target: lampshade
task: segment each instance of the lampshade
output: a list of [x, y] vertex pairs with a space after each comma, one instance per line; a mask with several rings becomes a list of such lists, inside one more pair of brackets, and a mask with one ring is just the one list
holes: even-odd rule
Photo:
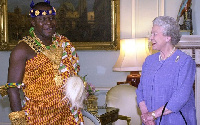
[[146, 57], [150, 54], [148, 44], [148, 38], [137, 38], [133, 39], [124, 39], [120, 40], [120, 54], [118, 59], [116, 63], [113, 68], [113, 71], [141, 71], [142, 69], [142, 65], [145, 60]]

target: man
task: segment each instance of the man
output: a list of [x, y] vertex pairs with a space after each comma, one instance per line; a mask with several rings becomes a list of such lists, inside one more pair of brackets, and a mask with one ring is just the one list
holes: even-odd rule
[[[68, 100], [63, 100], [64, 95], [63, 94], [62, 86], [66, 79], [69, 77], [77, 74], [80, 68], [78, 62], [78, 57], [73, 46], [72, 46], [67, 38], [56, 33], [56, 20], [55, 18], [56, 10], [51, 6], [49, 1], [37, 3], [36, 5], [32, 2], [31, 6], [32, 8], [30, 12], [32, 19], [31, 23], [33, 27], [31, 27], [30, 31], [30, 36], [24, 37], [14, 49], [11, 53], [9, 66], [8, 73], [8, 83], [5, 85], [8, 89], [8, 93], [10, 102], [10, 106], [12, 111], [9, 115], [12, 124], [38, 124], [73, 125], [82, 124], [83, 120], [80, 111], [72, 108], [70, 103], [68, 103]], [[20, 97], [19, 88], [22, 88], [25, 96], [24, 101], [24, 105], [22, 108]]]

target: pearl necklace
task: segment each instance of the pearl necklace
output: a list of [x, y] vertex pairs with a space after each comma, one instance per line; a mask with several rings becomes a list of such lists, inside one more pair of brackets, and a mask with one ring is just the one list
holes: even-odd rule
[[[174, 47], [172, 51], [170, 53], [165, 59], [165, 60], [171, 56], [174, 52], [176, 48]], [[163, 60], [160, 53], [159, 57], [159, 61], [164, 60], [164, 58]]]

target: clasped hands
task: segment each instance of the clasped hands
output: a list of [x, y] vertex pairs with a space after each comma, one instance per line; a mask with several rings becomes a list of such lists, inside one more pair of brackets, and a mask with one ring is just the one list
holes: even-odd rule
[[155, 120], [153, 116], [152, 117], [152, 112], [146, 112], [148, 113], [144, 113], [141, 115], [142, 121], [145, 125], [155, 125], [155, 121], [153, 120]]

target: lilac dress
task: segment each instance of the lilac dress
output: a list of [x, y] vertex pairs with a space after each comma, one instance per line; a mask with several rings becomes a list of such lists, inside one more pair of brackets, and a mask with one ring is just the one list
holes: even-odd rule
[[[156, 53], [147, 57], [143, 65], [142, 69], [142, 73], [140, 83], [136, 91], [137, 95], [137, 101], [138, 105], [143, 100], [147, 106], [149, 113], [165, 105], [166, 102], [168, 102], [166, 108], [173, 112], [169, 114], [162, 117], [161, 125], [185, 125], [183, 118], [180, 113], [179, 110], [183, 113], [188, 125], [197, 125], [196, 116], [195, 101], [194, 96], [193, 85], [195, 77], [196, 65], [193, 59], [188, 55], [177, 49], [168, 59], [159, 61], [160, 52]], [[160, 118], [157, 118], [156, 125], [159, 125]]]

